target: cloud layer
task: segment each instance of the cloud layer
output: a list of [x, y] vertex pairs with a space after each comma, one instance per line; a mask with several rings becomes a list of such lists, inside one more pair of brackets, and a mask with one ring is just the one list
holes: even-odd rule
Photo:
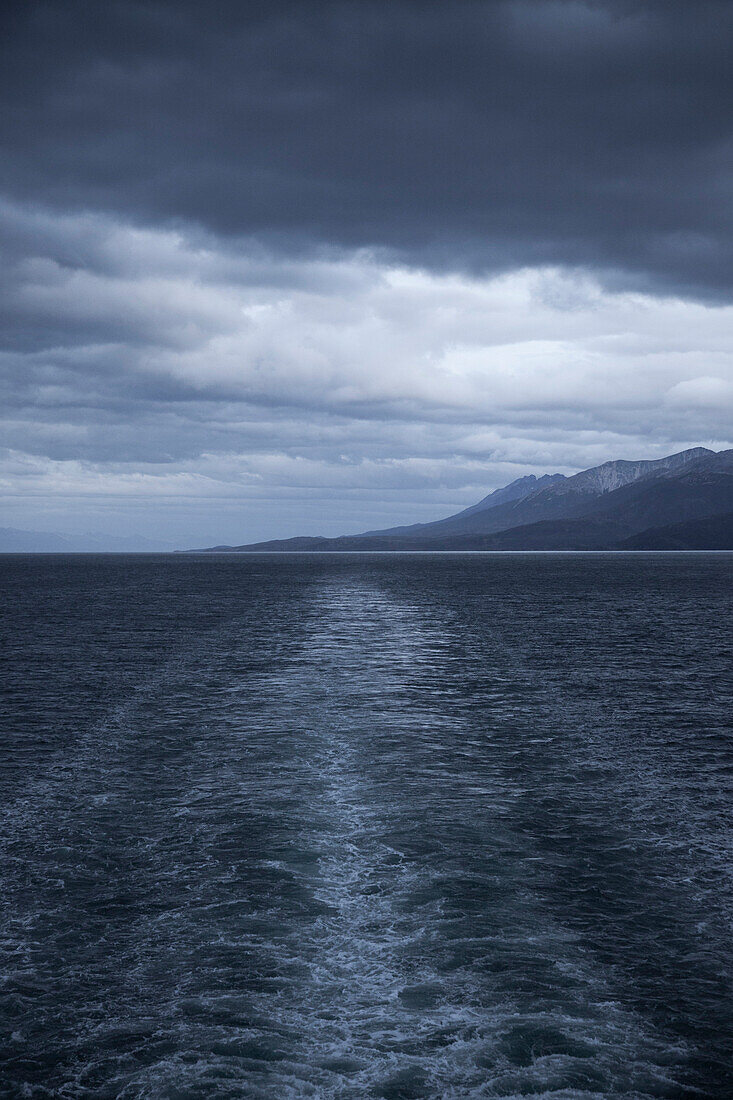
[[732, 308], [603, 288], [591, 275], [554, 268], [527, 268], [487, 278], [396, 266], [364, 252], [332, 257], [284, 257], [259, 245], [227, 247], [215, 238], [133, 226], [94, 214], [62, 216], [6, 203], [0, 210], [6, 258], [2, 303], [9, 342], [2, 361], [5, 380], [3, 434], [8, 446], [5, 486], [10, 498], [46, 508], [55, 497], [138, 506], [169, 501], [177, 514], [185, 503], [224, 539], [308, 529], [328, 533], [401, 518], [425, 518], [466, 502], [516, 475], [549, 468], [569, 471], [615, 455], [659, 454], [697, 442], [726, 445], [733, 413]]
[[591, 265], [610, 279], [713, 296], [728, 295], [733, 271], [731, 73], [729, 46], [733, 32], [733, 9], [727, 0], [604, 0], [456, 0], [436, 3], [380, 2], [153, 3], [67, 1], [8, 5], [2, 129], [5, 151], [0, 181], [7, 194], [70, 208], [112, 211], [150, 223], [180, 219], [228, 236], [262, 235], [290, 250], [320, 244], [389, 249], [403, 262], [487, 270], [554, 264]]

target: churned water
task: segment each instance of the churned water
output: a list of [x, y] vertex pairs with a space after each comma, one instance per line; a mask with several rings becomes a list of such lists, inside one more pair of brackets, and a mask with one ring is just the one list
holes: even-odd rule
[[1, 1038], [0, 1096], [61, 1098], [324, 1097], [733, 1098], [733, 960], [731, 555], [492, 555], [3, 557], [3, 696], [0, 788]]

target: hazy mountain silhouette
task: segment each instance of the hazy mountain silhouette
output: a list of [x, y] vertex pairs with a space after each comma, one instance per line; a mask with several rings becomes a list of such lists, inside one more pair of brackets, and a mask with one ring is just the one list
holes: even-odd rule
[[89, 533], [69, 534], [62, 535], [56, 532], [27, 530], [12, 528], [0, 528], [0, 553], [85, 553], [108, 552], [112, 553], [169, 551], [174, 548], [171, 544], [148, 539], [139, 535], [119, 536], [94, 535]]

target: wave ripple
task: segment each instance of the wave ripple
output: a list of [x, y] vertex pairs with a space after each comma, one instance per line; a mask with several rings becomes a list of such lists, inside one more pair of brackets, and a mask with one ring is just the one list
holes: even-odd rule
[[2, 716], [7, 766], [0, 785], [3, 1040], [0, 1086], [9, 1097], [384, 1097], [722, 1098], [732, 1095], [731, 892], [729, 557], [491, 556], [290, 559], [6, 559], [8, 696]]

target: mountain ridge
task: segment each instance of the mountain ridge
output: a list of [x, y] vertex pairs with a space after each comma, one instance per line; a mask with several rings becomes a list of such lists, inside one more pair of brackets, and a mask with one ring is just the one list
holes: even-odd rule
[[[569, 477], [558, 474], [513, 482], [459, 513], [433, 522], [333, 538], [298, 536], [291, 539], [206, 548], [207, 552], [261, 552], [395, 550], [522, 549], [615, 549], [636, 536], [677, 524], [698, 524], [711, 517], [733, 510], [733, 449], [717, 452], [699, 446], [655, 460], [612, 460]], [[504, 493], [504, 497], [493, 504], [491, 498]], [[698, 538], [691, 528], [690, 539]], [[684, 532], [673, 537], [684, 539]]]
[[559, 480], [565, 480], [565, 475], [558, 473], [539, 476], [530, 475], [517, 479], [507, 485], [494, 490], [477, 503], [442, 521], [432, 521], [365, 532], [368, 536], [386, 536], [408, 534], [416, 534], [448, 520], [456, 520], [506, 504], [521, 500]]
[[[654, 460], [612, 460], [569, 477], [553, 478], [550, 484], [545, 483], [526, 495], [500, 503], [489, 509], [466, 509], [454, 515], [418, 527], [409, 533], [418, 538], [466, 534], [489, 534], [547, 519], [569, 518], [595, 497], [602, 496], [626, 485], [652, 477], [673, 473], [692, 463], [708, 458], [716, 453], [700, 446]], [[387, 536], [396, 534], [399, 529], [368, 532], [372, 536]]]

